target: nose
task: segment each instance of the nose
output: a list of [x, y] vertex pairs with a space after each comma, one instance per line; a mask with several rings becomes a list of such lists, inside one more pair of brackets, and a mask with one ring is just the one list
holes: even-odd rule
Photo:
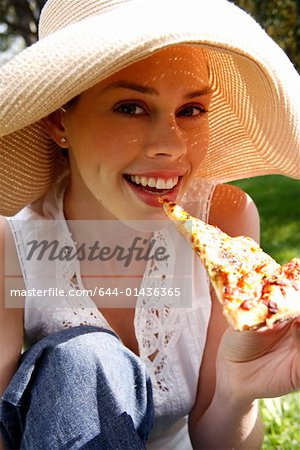
[[154, 158], [161, 157], [170, 159], [174, 160], [185, 154], [187, 150], [186, 145], [182, 131], [179, 128], [175, 120], [170, 119], [165, 121], [160, 121], [153, 126], [149, 134], [149, 136], [145, 144], [145, 153], [147, 157], [152, 159]]

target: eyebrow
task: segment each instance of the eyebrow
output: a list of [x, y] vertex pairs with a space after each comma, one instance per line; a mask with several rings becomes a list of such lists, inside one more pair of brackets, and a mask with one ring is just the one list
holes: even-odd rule
[[[131, 90], [139, 92], [144, 94], [155, 95], [159, 95], [159, 92], [155, 88], [148, 86], [140, 85], [135, 83], [124, 81], [119, 81], [112, 83], [102, 89], [102, 92], [105, 91], [117, 88], [122, 88]], [[185, 98], [189, 99], [205, 95], [211, 94], [212, 90], [210, 86], [205, 86], [205, 87], [195, 91], [189, 93], [185, 95]]]
[[202, 97], [200, 96], [212, 94], [212, 90], [210, 86], [205, 86], [205, 87], [196, 91], [191, 92], [185, 95], [185, 98], [189, 99], [197, 97]]

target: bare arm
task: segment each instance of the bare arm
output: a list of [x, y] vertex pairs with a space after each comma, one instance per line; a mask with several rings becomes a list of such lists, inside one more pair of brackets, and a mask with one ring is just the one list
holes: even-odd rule
[[[23, 344], [23, 308], [13, 308], [9, 307], [9, 302], [5, 297], [5, 241], [4, 221], [2, 218], [0, 221], [0, 299], [0, 371], [0, 391], [1, 397], [16, 370], [19, 360]], [[15, 257], [15, 255], [9, 255], [9, 257]]]
[[[193, 445], [195, 449], [237, 450], [253, 450], [261, 448], [263, 435], [263, 429], [258, 414], [258, 408], [257, 401], [243, 400], [236, 399], [231, 394], [230, 390], [226, 391], [226, 384], [221, 383], [221, 389], [217, 381], [218, 373], [215, 351], [214, 357], [206, 355], [208, 362], [204, 360], [202, 364], [214, 365], [213, 375], [208, 373], [208, 369], [203, 367], [202, 376], [199, 381], [198, 398], [189, 420], [190, 434]], [[211, 325], [208, 347], [208, 352], [217, 347], [217, 340], [220, 340], [221, 330], [220, 325], [217, 331], [219, 338], [212, 338], [212, 334], [216, 332], [217, 322], [220, 323], [224, 320], [219, 311], [219, 305], [216, 305], [217, 299], [214, 298], [215, 305]], [[208, 396], [207, 388], [210, 392]], [[224, 328], [228, 327], [225, 323]]]
[[[228, 326], [222, 313], [222, 309], [213, 291], [212, 293], [212, 312], [208, 331], [207, 342], [199, 377], [197, 400], [190, 415], [189, 422], [190, 436], [195, 449], [228, 449], [253, 450], [261, 448], [263, 433], [262, 426], [258, 414], [257, 401], [235, 399], [228, 390], [222, 384], [218, 383], [218, 372], [221, 373], [218, 367], [217, 358], [219, 348], [222, 337]], [[210, 223], [218, 226], [230, 235], [247, 235], [259, 240], [259, 220], [256, 208], [252, 201], [240, 190], [227, 186], [220, 186], [217, 190], [213, 199], [210, 217]]]
[[[4, 241], [5, 237], [4, 228], [4, 220], [0, 218], [0, 395], [2, 396], [17, 368], [21, 353], [23, 342], [23, 309], [8, 308], [5, 301], [5, 261], [4, 254], [5, 248]], [[0, 435], [0, 450], [5, 449]]]

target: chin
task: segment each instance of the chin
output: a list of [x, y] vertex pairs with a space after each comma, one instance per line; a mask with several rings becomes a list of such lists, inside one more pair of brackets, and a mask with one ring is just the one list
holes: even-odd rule
[[132, 214], [128, 214], [128, 212], [122, 216], [118, 215], [118, 219], [127, 226], [132, 229], [141, 232], [153, 232], [167, 227], [170, 223], [162, 208], [156, 208], [155, 207], [156, 211], [142, 212], [132, 212]]
[[148, 233], [158, 231], [168, 227], [170, 225], [170, 221], [168, 220], [163, 219], [141, 220], [133, 220], [121, 219], [121, 222], [127, 227], [135, 231], [137, 231], [143, 233]]

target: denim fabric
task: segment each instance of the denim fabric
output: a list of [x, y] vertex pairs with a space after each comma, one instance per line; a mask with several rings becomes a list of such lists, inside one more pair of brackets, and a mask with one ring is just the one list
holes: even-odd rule
[[23, 355], [20, 366], [3, 396], [0, 417], [2, 435], [8, 449], [45, 450], [107, 449], [116, 450], [139, 450], [144, 448], [153, 423], [153, 404], [151, 383], [145, 367], [137, 356], [125, 347], [115, 335], [107, 330], [91, 326], [80, 326], [57, 332], [45, 338], [36, 344]]

